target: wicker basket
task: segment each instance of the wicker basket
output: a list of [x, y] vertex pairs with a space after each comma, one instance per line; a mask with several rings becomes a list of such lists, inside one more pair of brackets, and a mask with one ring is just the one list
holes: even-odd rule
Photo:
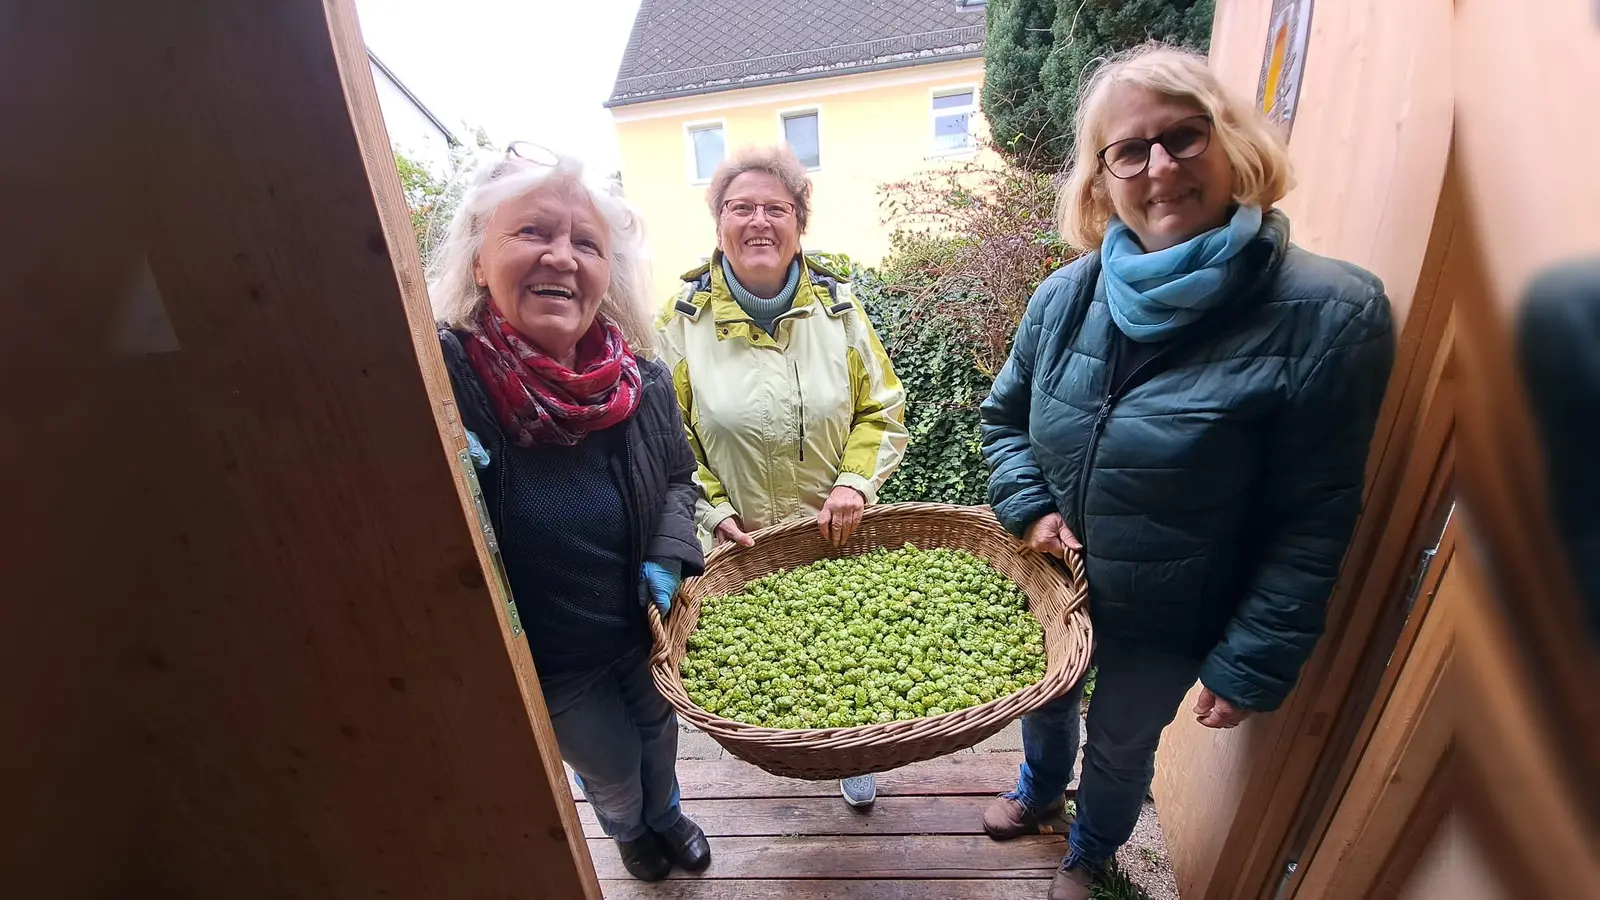
[[[652, 667], [655, 684], [678, 713], [737, 757], [776, 775], [814, 780], [839, 778], [884, 771], [968, 748], [995, 734], [1011, 722], [1067, 691], [1087, 670], [1092, 644], [1081, 560], [1073, 554], [1065, 566], [1027, 549], [999, 525], [988, 508], [915, 503], [868, 507], [859, 527], [845, 547], [834, 549], [822, 538], [812, 520], [797, 521], [760, 530], [751, 549], [727, 543], [709, 556], [706, 575], [684, 582], [665, 625], [652, 605], [648, 614], [655, 640]], [[879, 547], [899, 547], [909, 542], [922, 549], [947, 548], [964, 550], [986, 560], [1024, 589], [1031, 611], [1043, 626], [1048, 669], [1040, 682], [987, 703], [931, 717], [852, 727], [788, 730], [743, 724], [708, 713], [688, 699], [679, 672], [688, 638], [697, 625], [703, 599], [736, 592], [751, 581], [778, 570], [807, 564], [822, 558], [858, 555]]]

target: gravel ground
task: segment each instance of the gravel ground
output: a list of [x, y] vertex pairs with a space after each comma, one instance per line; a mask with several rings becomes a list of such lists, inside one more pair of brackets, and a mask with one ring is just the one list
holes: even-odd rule
[[1118, 852], [1118, 864], [1131, 880], [1146, 892], [1152, 900], [1181, 900], [1167, 853], [1154, 802], [1146, 802], [1130, 841]]

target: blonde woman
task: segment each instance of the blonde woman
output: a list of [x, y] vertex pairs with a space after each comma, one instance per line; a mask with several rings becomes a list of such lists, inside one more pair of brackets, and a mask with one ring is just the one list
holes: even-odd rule
[[[1360, 510], [1365, 460], [1395, 352], [1389, 304], [1379, 279], [1354, 265], [1313, 255], [1289, 242], [1289, 219], [1273, 209], [1291, 184], [1286, 151], [1252, 104], [1224, 89], [1200, 55], [1156, 46], [1115, 59], [1094, 74], [1078, 111], [1076, 151], [1057, 211], [1063, 235], [1087, 253], [1045, 280], [1030, 302], [1011, 354], [980, 412], [992, 507], [1003, 524], [1041, 553], [1081, 550], [1087, 571], [1098, 673], [1068, 854], [1050, 889], [1049, 900], [1085, 900], [1095, 874], [1130, 836], [1151, 782], [1159, 737], [1198, 678], [1197, 720], [1207, 727], [1228, 728], [1283, 703], [1322, 630], [1324, 609]], [[1078, 746], [1080, 687], [1023, 721], [1025, 760], [1017, 786], [986, 810], [984, 829], [997, 840], [1031, 833], [1060, 810]]]

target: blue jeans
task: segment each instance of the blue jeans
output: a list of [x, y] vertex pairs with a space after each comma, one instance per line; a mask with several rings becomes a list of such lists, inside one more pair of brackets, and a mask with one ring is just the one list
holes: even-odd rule
[[[1173, 720], [1183, 699], [1197, 679], [1201, 661], [1126, 643], [1099, 641], [1093, 656], [1098, 669], [1096, 687], [1087, 718], [1087, 739], [1066, 863], [1097, 869], [1105, 865], [1132, 834], [1154, 775], [1156, 751], [1163, 728]], [[1079, 741], [1080, 705], [1083, 689], [1082, 681], [1066, 694], [1022, 719], [1024, 759], [1017, 788], [1008, 795], [1032, 811], [1042, 810], [1060, 799], [1070, 781]]]
[[648, 665], [648, 649], [634, 650], [606, 667], [542, 679], [542, 689], [562, 757], [576, 771], [579, 784], [605, 834], [621, 842], [641, 838], [647, 830], [666, 831], [680, 819], [680, 792], [676, 777], [677, 723], [675, 713], [653, 684]]

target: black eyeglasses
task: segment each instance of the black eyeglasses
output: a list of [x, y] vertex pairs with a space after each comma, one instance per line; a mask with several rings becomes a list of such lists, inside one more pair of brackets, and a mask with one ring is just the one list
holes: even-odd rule
[[560, 161], [555, 153], [542, 145], [524, 141], [515, 141], [508, 145], [506, 152], [506, 158], [515, 157], [522, 160], [546, 166], [555, 166]]
[[1179, 120], [1153, 139], [1129, 138], [1115, 142], [1101, 149], [1096, 155], [1103, 166], [1114, 176], [1120, 179], [1130, 179], [1142, 174], [1149, 165], [1151, 148], [1158, 143], [1172, 159], [1187, 160], [1201, 155], [1208, 147], [1212, 131], [1212, 116], [1202, 114]]

